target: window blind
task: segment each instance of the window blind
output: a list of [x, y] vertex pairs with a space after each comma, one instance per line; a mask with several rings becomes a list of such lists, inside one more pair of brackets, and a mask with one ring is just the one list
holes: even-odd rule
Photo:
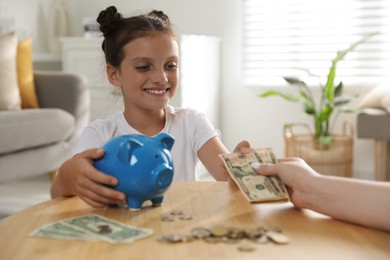
[[309, 82], [318, 83], [318, 78], [312, 77], [310, 73], [320, 76], [320, 81], [324, 81], [331, 65], [331, 61], [336, 55], [337, 51], [347, 48], [354, 42], [359, 40], [369, 33], [378, 32], [379, 34], [374, 36], [351, 52], [337, 65], [336, 80], [342, 80], [345, 85], [364, 84], [362, 83], [376, 84], [390, 76], [390, 0], [329, 0], [325, 1], [301, 0], [242, 0], [243, 22], [243, 80], [245, 85], [266, 86], [280, 86], [284, 84], [283, 76], [296, 76]]

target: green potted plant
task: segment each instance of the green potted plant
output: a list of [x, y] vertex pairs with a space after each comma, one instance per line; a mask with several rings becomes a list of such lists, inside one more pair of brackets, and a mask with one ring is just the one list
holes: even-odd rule
[[[352, 44], [347, 48], [337, 52], [336, 56], [332, 61], [325, 85], [320, 84], [320, 90], [321, 92], [319, 102], [317, 103], [313, 96], [311, 89], [305, 82], [295, 77], [283, 77], [286, 82], [299, 88], [299, 94], [295, 95], [285, 92], [274, 90], [267, 91], [259, 95], [259, 97], [279, 96], [289, 101], [302, 103], [305, 113], [313, 117], [314, 125], [314, 138], [321, 147], [329, 145], [333, 140], [331, 129], [332, 129], [331, 121], [334, 112], [351, 112], [356, 110], [347, 109], [343, 109], [343, 106], [347, 104], [355, 98], [356, 96], [342, 94], [343, 90], [343, 83], [340, 81], [336, 86], [335, 83], [336, 69], [337, 63], [343, 59], [347, 54], [355, 49], [359, 45], [366, 41], [371, 37], [379, 33], [372, 33], [365, 36], [360, 40]], [[333, 125], [334, 124], [336, 120], [332, 121]]]

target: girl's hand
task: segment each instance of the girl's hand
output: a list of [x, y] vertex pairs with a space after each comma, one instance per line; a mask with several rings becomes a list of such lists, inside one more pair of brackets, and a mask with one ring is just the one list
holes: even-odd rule
[[237, 145], [234, 150], [233, 152], [236, 152], [244, 154], [248, 153], [252, 150], [251, 146], [249, 142], [245, 140], [242, 141], [238, 144]]
[[72, 196], [77, 195], [85, 202], [94, 207], [103, 207], [108, 205], [122, 203], [125, 199], [125, 195], [109, 187], [117, 184], [118, 180], [114, 177], [98, 171], [93, 165], [93, 160], [101, 158], [104, 154], [104, 150], [100, 149], [90, 149], [76, 155], [72, 158], [66, 161], [61, 167], [52, 187], [52, 197], [65, 196]]

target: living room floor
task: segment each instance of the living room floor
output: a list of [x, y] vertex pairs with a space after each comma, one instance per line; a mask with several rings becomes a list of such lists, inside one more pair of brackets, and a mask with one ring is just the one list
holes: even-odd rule
[[37, 177], [14, 181], [15, 182], [0, 183], [0, 220], [19, 211], [50, 199], [50, 190], [51, 182], [48, 175], [46, 174]]

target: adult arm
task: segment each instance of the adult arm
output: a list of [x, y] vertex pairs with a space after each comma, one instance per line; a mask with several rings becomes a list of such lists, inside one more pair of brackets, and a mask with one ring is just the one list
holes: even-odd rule
[[316, 172], [301, 159], [295, 158], [287, 158], [279, 160], [278, 165], [258, 164], [252, 166], [259, 173], [266, 176], [273, 175], [278, 175], [288, 188], [292, 202], [296, 207], [310, 209], [337, 219], [366, 226], [368, 227], [390, 231], [390, 183], [384, 182], [369, 181], [322, 175]]

